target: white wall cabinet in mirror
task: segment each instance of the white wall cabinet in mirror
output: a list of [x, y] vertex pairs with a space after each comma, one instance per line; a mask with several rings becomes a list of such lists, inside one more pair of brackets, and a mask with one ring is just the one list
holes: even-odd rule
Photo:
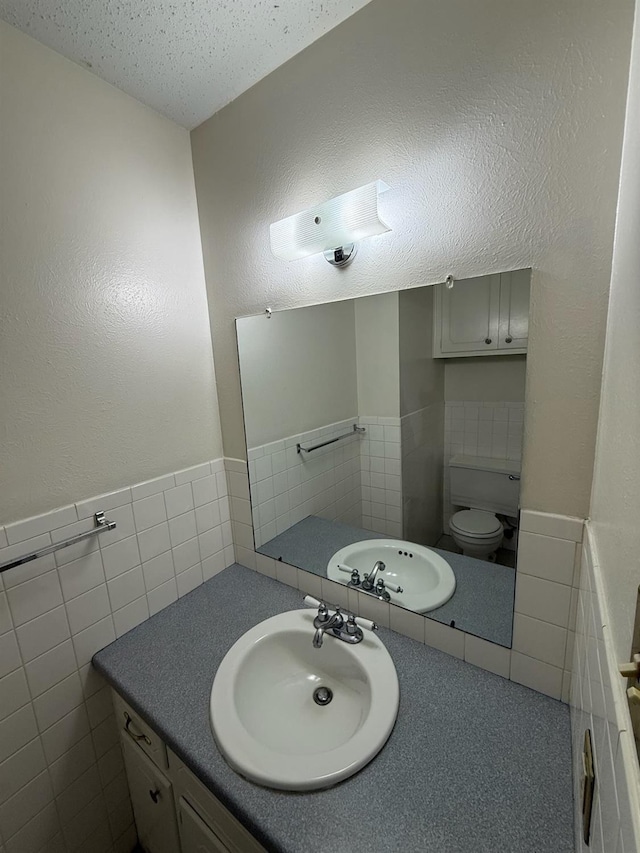
[[483, 356], [516, 353], [523, 354], [527, 352], [530, 285], [530, 270], [525, 269], [453, 282], [453, 287], [437, 284], [435, 295], [433, 357], [440, 358]]
[[528, 319], [516, 318], [527, 310], [530, 270], [456, 282], [452, 291], [440, 286], [426, 286], [243, 318], [236, 321], [255, 545], [258, 553], [415, 612], [504, 646], [511, 645], [513, 615], [526, 360], [520, 346], [500, 354], [497, 346], [477, 359], [473, 350], [434, 357], [435, 316], [443, 307], [442, 294], [456, 294], [443, 305], [450, 315], [459, 310], [459, 326], [469, 326], [469, 347], [478, 347], [473, 334], [505, 334], [522, 343]]
[[520, 270], [500, 274], [500, 297], [498, 349], [503, 352], [509, 351], [523, 353], [527, 351], [530, 301], [530, 270]]

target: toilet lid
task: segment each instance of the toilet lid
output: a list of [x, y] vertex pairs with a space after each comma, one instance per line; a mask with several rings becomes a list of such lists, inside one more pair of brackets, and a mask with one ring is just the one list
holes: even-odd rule
[[454, 514], [450, 523], [460, 531], [479, 536], [488, 536], [497, 533], [503, 529], [501, 523], [493, 513], [477, 510], [463, 510]]

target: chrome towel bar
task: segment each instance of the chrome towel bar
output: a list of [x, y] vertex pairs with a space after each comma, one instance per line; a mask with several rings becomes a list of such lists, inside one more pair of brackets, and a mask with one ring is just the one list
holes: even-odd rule
[[346, 438], [351, 437], [355, 434], [366, 433], [366, 427], [360, 427], [354, 424], [351, 431], [334, 438], [310, 447], [302, 447], [302, 445], [298, 443], [296, 447], [298, 453], [305, 452], [311, 452]]
[[106, 520], [104, 512], [96, 512], [94, 516], [96, 527], [93, 529], [79, 534], [61, 542], [46, 546], [21, 557], [0, 563], [0, 572], [2, 572], [34, 560], [87, 539], [107, 530], [112, 530], [116, 528], [116, 522]]

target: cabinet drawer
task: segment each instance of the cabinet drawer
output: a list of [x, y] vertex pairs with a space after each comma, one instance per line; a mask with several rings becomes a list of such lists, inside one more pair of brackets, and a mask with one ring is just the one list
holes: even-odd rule
[[160, 769], [168, 769], [167, 749], [161, 739], [147, 724], [125, 701], [118, 693], [112, 690], [115, 714], [118, 725], [121, 731], [126, 734], [132, 743], [136, 743]]
[[183, 797], [196, 813], [223, 843], [230, 853], [267, 853], [264, 849], [242, 825], [194, 775], [172, 751], [168, 749], [169, 766], [176, 799]]

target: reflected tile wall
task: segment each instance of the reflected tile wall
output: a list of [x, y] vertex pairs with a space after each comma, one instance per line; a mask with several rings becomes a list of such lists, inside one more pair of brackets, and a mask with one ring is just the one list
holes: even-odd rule
[[255, 532], [255, 543], [257, 548], [311, 514], [362, 527], [362, 499], [360, 469], [360, 446], [362, 439], [359, 434], [310, 453], [298, 453], [295, 445], [311, 446], [331, 439], [351, 430], [359, 417], [354, 417], [248, 450], [249, 474], [252, 502], [252, 519]]
[[362, 527], [373, 532], [402, 538], [403, 531], [401, 433], [401, 419], [394, 417], [380, 417], [369, 415], [359, 417], [359, 425], [367, 429], [360, 444], [360, 459], [362, 494]]

